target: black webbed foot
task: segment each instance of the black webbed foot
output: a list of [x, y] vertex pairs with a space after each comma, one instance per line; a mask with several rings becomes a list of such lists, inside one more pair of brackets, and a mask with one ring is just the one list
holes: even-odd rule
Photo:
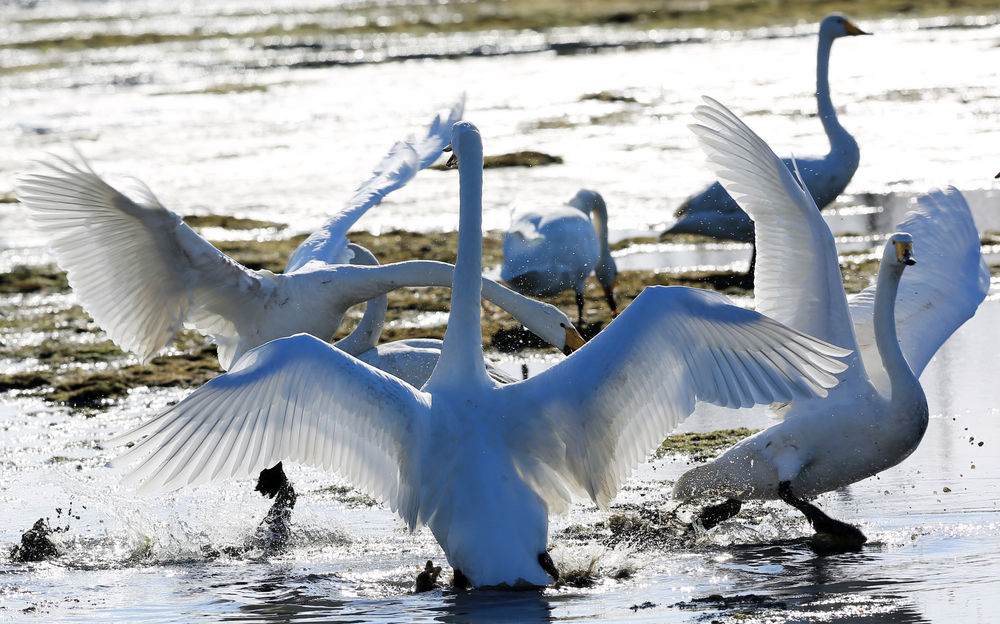
[[452, 581], [452, 586], [457, 589], [468, 589], [472, 586], [469, 580], [459, 569], [454, 569], [454, 573]]
[[731, 518], [737, 515], [741, 509], [742, 505], [742, 501], [735, 499], [729, 499], [719, 504], [705, 507], [699, 515], [697, 520], [706, 531]]
[[804, 514], [816, 533], [813, 537], [811, 544], [814, 550], [822, 554], [830, 554], [858, 550], [867, 541], [867, 537], [856, 527], [850, 524], [831, 518], [816, 506], [794, 495], [790, 483], [786, 481], [779, 484], [778, 492], [781, 499]]

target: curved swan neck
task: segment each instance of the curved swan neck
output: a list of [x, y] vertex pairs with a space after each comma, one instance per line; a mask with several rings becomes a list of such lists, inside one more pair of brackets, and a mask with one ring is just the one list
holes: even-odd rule
[[831, 98], [829, 80], [829, 65], [831, 50], [835, 37], [821, 32], [819, 38], [817, 61], [816, 90], [817, 110], [831, 146], [831, 152], [850, 150], [857, 151], [858, 147], [856, 142], [839, 121]]
[[919, 383], [905, 359], [898, 341], [895, 317], [896, 297], [904, 266], [897, 261], [890, 242], [887, 247], [879, 268], [874, 306], [874, 330], [877, 348], [890, 381], [890, 399], [893, 405], [900, 405], [915, 398], [923, 399], [923, 392]]
[[[384, 294], [376, 298], [369, 300], [366, 304], [364, 315], [352, 332], [344, 338], [336, 342], [334, 346], [351, 355], [357, 356], [377, 346], [380, 337], [384, 327], [388, 304], [388, 296]], [[355, 253], [351, 264], [367, 266], [379, 266], [378, 261], [369, 250], [350, 242], [347, 247]]]
[[460, 194], [459, 235], [449, 318], [439, 361], [425, 387], [429, 389], [439, 385], [460, 385], [465, 388], [474, 385], [491, 386], [485, 367], [482, 351], [481, 309], [482, 279], [482, 206], [483, 152], [479, 132], [470, 124], [461, 122], [454, 127], [452, 146], [458, 159]]

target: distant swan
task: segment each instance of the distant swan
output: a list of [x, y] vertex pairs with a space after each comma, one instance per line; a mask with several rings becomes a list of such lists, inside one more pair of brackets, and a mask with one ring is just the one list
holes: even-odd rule
[[142, 483], [142, 490], [172, 489], [188, 484], [249, 475], [279, 460], [288, 459], [336, 471], [395, 510], [411, 529], [427, 524], [453, 566], [456, 585], [547, 585], [559, 574], [547, 552], [548, 513], [565, 511], [572, 497], [581, 494], [606, 507], [627, 475], [700, 400], [733, 407], [823, 394], [844, 365], [835, 359], [847, 352], [791, 330], [759, 314], [729, 305], [724, 295], [687, 288], [647, 288], [618, 319], [576, 353], [527, 381], [500, 386], [487, 377], [481, 345], [481, 275], [482, 144], [478, 130], [466, 121], [454, 125], [452, 142], [460, 171], [460, 227], [450, 316], [440, 360], [421, 391], [305, 334], [276, 340], [245, 353], [228, 374], [217, 377], [165, 412], [111, 443], [136, 442], [115, 463], [144, 457], [125, 480]]
[[[822, 208], [834, 201], [849, 183], [859, 164], [860, 154], [857, 142], [840, 123], [831, 100], [829, 81], [829, 62], [832, 45], [836, 38], [870, 34], [863, 31], [841, 14], [830, 14], [820, 22], [816, 74], [816, 97], [818, 113], [830, 143], [830, 153], [820, 158], [799, 158], [795, 159], [807, 188], [817, 205]], [[705, 190], [688, 198], [674, 215], [679, 221], [664, 233], [691, 233], [746, 242], [753, 242], [753, 223], [718, 181]], [[792, 159], [784, 159], [784, 164], [791, 170]]]
[[566, 205], [542, 210], [527, 210], [515, 213], [510, 226], [503, 239], [503, 260], [501, 279], [519, 292], [532, 296], [550, 297], [571, 288], [575, 291], [578, 311], [578, 323], [583, 324], [584, 290], [586, 279], [593, 272], [598, 280], [613, 315], [618, 313], [613, 290], [618, 270], [609, 248], [606, 203], [597, 192], [581, 189]]
[[[134, 352], [145, 363], [168, 344], [183, 326], [208, 335], [218, 345], [219, 364], [226, 370], [243, 353], [270, 340], [304, 331], [326, 341], [333, 338], [347, 308], [397, 288], [408, 286], [450, 286], [452, 266], [440, 262], [412, 261], [372, 267], [341, 264], [350, 258], [345, 235], [349, 226], [388, 192], [402, 185], [441, 154], [452, 123], [461, 117], [463, 105], [460, 101], [445, 118], [437, 117], [423, 141], [398, 143], [342, 211], [295, 250], [284, 274], [246, 268], [218, 250], [162, 205], [145, 185], [135, 179], [128, 195], [118, 191], [93, 172], [85, 162], [80, 166], [58, 158], [41, 164], [41, 170], [20, 175], [16, 190], [33, 226], [50, 238], [55, 255], [81, 305], [123, 350]], [[485, 285], [484, 296], [514, 314], [526, 326], [558, 349], [566, 349], [567, 332], [576, 333], [567, 317], [553, 306], [533, 301], [491, 282]]]
[[[804, 499], [865, 479], [902, 461], [918, 446], [928, 422], [927, 403], [917, 377], [936, 350], [955, 329], [972, 316], [989, 288], [989, 271], [980, 254], [979, 237], [964, 199], [956, 190], [936, 191], [920, 199], [920, 206], [904, 220], [885, 246], [876, 285], [857, 295], [849, 308], [843, 285], [834, 238], [809, 193], [762, 140], [725, 107], [707, 97], [708, 106], [699, 106], [695, 115], [700, 125], [692, 126], [716, 173], [756, 223], [758, 261], [755, 288], [756, 309], [794, 328], [833, 343], [855, 349], [837, 387], [824, 399], [795, 400], [788, 408], [783, 421], [739, 443], [713, 461], [688, 471], [675, 483], [674, 495], [683, 499], [699, 496], [723, 496], [731, 499], [703, 514], [712, 525], [738, 512], [741, 500], [781, 498], [804, 513], [817, 533], [858, 545], [866, 540], [857, 528], [832, 519]], [[913, 264], [912, 244], [924, 259], [903, 277], [903, 269]]]

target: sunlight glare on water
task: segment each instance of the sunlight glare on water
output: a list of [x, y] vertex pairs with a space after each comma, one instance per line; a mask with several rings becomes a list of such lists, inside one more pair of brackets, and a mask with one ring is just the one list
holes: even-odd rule
[[[820, 557], [807, 547], [808, 526], [796, 512], [779, 503], [748, 504], [746, 513], [691, 542], [665, 533], [650, 547], [605, 544], [611, 517], [647, 512], [688, 518], [669, 497], [671, 482], [689, 467], [688, 459], [669, 456], [641, 465], [607, 513], [582, 504], [550, 522], [551, 555], [563, 570], [593, 570], [596, 586], [516, 593], [487, 591], [408, 594], [425, 560], [446, 564], [443, 553], [426, 528], [410, 536], [392, 512], [369, 501], [342, 479], [303, 466], [288, 467], [298, 494], [291, 548], [282, 554], [211, 555], [251, 534], [270, 505], [245, 482], [206, 485], [146, 499], [119, 482], [124, 469], [107, 465], [117, 452], [103, 443], [188, 394], [186, 390], [141, 388], [104, 410], [74, 412], [11, 394], [0, 404], [0, 503], [6, 511], [0, 544], [6, 552], [39, 517], [59, 528], [64, 554], [48, 563], [16, 564], [0, 553], [0, 621], [119, 622], [241, 621], [524, 622], [854, 621], [858, 622], [993, 621], [1000, 587], [1000, 519], [995, 492], [1000, 472], [1000, 419], [994, 374], [1000, 364], [1000, 303], [996, 294], [953, 336], [922, 375], [932, 417], [922, 445], [903, 464], [818, 500], [832, 515], [860, 525], [872, 541], [860, 552]], [[561, 156], [565, 164], [527, 169], [492, 169], [485, 174], [485, 227], [504, 230], [512, 207], [564, 203], [582, 186], [600, 190], [609, 204], [612, 239], [657, 233], [672, 221], [673, 208], [712, 179], [687, 124], [701, 94], [711, 94], [741, 114], [780, 154], [815, 155], [826, 148], [814, 102], [815, 25], [727, 33], [703, 30], [633, 32], [622, 28], [557, 29], [550, 33], [361, 37], [360, 53], [346, 39], [274, 40], [255, 46], [222, 34], [264, 31], [277, 23], [336, 25], [365, 18], [350, 12], [373, 3], [336, 4], [304, 0], [270, 11], [271, 3], [216, 0], [167, 8], [157, 1], [0, 4], [0, 73], [0, 196], [12, 190], [14, 176], [47, 150], [69, 155], [71, 142], [100, 172], [144, 179], [165, 205], [182, 214], [228, 214], [288, 223], [288, 229], [229, 236], [283, 236], [310, 231], [346, 199], [394, 141], [423, 128], [438, 108], [467, 93], [467, 117], [482, 128], [488, 155], [531, 149]], [[861, 147], [862, 167], [827, 217], [842, 253], [872, 251], [911, 205], [914, 194], [951, 183], [967, 194], [981, 231], [1000, 231], [997, 201], [1000, 25], [991, 17], [966, 23], [890, 20], [859, 24], [875, 36], [837, 41], [830, 66], [834, 104]], [[362, 219], [363, 229], [454, 230], [457, 226], [457, 179], [453, 171], [426, 171]], [[741, 269], [749, 259], [747, 245], [649, 242], [614, 252], [622, 270]], [[0, 271], [52, 261], [14, 203], [0, 213]], [[770, 425], [765, 409], [736, 411], [700, 406], [680, 431]], [[43, 46], [59, 38], [121, 37], [152, 32], [164, 40], [117, 46]], [[5, 295], [7, 309], [65, 310], [72, 295]], [[560, 357], [490, 355], [515, 377], [525, 362], [533, 375]], [[4, 343], [31, 345], [72, 331], [4, 334]], [[441, 312], [408, 318], [407, 326], [440, 323]], [[33, 361], [1, 362], [5, 373], [27, 370]], [[1000, 249], [990, 244], [983, 249], [990, 263], [1000, 261]], [[623, 96], [605, 102], [583, 97], [604, 91]], [[437, 19], [453, 19], [444, 4]]]

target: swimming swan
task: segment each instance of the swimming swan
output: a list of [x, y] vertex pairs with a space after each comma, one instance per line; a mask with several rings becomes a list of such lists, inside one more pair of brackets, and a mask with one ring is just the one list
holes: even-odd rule
[[[795, 159], [810, 194], [820, 208], [830, 204], [846, 188], [858, 166], [860, 154], [857, 142], [840, 123], [831, 100], [829, 81], [829, 58], [834, 39], [867, 34], [841, 14], [830, 14], [820, 22], [816, 74], [816, 92], [817, 110], [830, 144], [830, 152], [823, 157]], [[705, 190], [688, 198], [674, 215], [679, 221], [665, 233], [693, 233], [745, 242], [753, 242], [753, 222], [727, 192], [719, 182], [715, 182]], [[786, 166], [792, 169], [792, 159], [783, 159]]]
[[510, 227], [503, 238], [503, 263], [500, 278], [517, 291], [530, 296], [550, 297], [570, 288], [575, 290], [579, 324], [583, 323], [584, 291], [586, 279], [593, 272], [602, 288], [613, 316], [618, 311], [613, 292], [617, 269], [609, 248], [606, 204], [599, 193], [589, 190], [580, 190], [566, 205], [542, 210], [527, 210], [514, 213]]
[[[712, 462], [690, 470], [678, 479], [673, 493], [680, 499], [709, 495], [731, 499], [702, 515], [713, 525], [738, 512], [742, 500], [780, 498], [802, 511], [819, 534], [836, 536], [855, 546], [866, 540], [857, 528], [832, 519], [804, 500], [871, 476], [902, 461], [917, 447], [927, 426], [928, 407], [917, 377], [944, 339], [973, 314], [989, 288], [989, 271], [981, 257], [979, 237], [965, 201], [955, 189], [928, 194], [899, 226], [912, 232], [893, 234], [884, 248], [876, 285], [859, 294], [849, 307], [843, 286], [834, 238], [809, 193], [762, 140], [725, 107], [707, 97], [708, 105], [699, 106], [695, 115], [699, 125], [691, 126], [722, 182], [755, 221], [759, 256], [755, 288], [755, 309], [801, 331], [855, 349], [837, 386], [823, 399], [798, 400], [788, 406], [784, 421], [740, 442]], [[913, 262], [911, 240], [921, 251], [926, 240], [927, 259], [903, 273]]]
[[[461, 102], [445, 119], [437, 118], [417, 151], [410, 143], [397, 143], [370, 180], [361, 186], [342, 213], [308, 239], [293, 254], [286, 274], [248, 269], [218, 250], [162, 205], [145, 185], [135, 180], [128, 195], [107, 184], [84, 162], [81, 167], [62, 159], [41, 163], [42, 170], [20, 175], [16, 192], [35, 228], [50, 237], [52, 249], [80, 303], [121, 349], [134, 352], [145, 363], [166, 346], [183, 326], [208, 335], [218, 346], [219, 364], [227, 370], [244, 351], [276, 338], [304, 332], [325, 340], [333, 338], [347, 308], [397, 288], [407, 286], [450, 286], [452, 265], [426, 261], [410, 261], [374, 267], [339, 264], [349, 257], [345, 233], [350, 224], [386, 193], [408, 181], [430, 157], [425, 152], [439, 152], [447, 142], [451, 122], [461, 115]], [[531, 330], [559, 349], [574, 348], [582, 343], [575, 334], [569, 319], [554, 306], [530, 300], [492, 282], [484, 284], [484, 296], [513, 314]]]
[[546, 551], [549, 512], [564, 512], [573, 496], [582, 495], [605, 507], [630, 472], [700, 400], [734, 407], [786, 398], [821, 396], [844, 365], [835, 359], [846, 351], [791, 330], [754, 312], [733, 306], [720, 294], [685, 288], [647, 288], [615, 321], [573, 355], [528, 380], [500, 387], [486, 375], [481, 345], [480, 310], [481, 267], [482, 144], [478, 130], [466, 121], [454, 125], [452, 143], [460, 171], [460, 227], [449, 322], [440, 359], [422, 390], [362, 363], [308, 334], [274, 340], [245, 354], [228, 374], [219, 376], [150, 421], [110, 443], [136, 442], [115, 463], [144, 457], [125, 478], [147, 492], [251, 474], [283, 458], [337, 471], [396, 511], [411, 529], [427, 524], [453, 567], [457, 585], [547, 585], [559, 574]]

